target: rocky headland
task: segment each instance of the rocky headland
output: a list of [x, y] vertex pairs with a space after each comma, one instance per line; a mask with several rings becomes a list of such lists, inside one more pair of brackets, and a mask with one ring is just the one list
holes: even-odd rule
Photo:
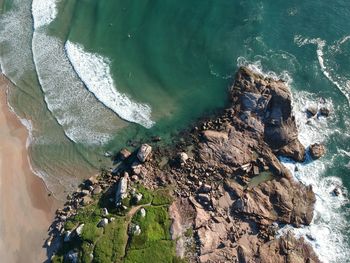
[[[298, 227], [311, 223], [316, 199], [312, 187], [299, 183], [279, 160], [278, 156], [288, 157], [298, 162], [303, 162], [306, 155], [305, 147], [299, 142], [297, 128], [292, 109], [291, 93], [284, 81], [268, 78], [242, 67], [237, 72], [235, 81], [229, 91], [231, 105], [213, 117], [201, 121], [188, 132], [183, 132], [180, 139], [175, 145], [162, 146], [157, 142], [142, 145], [133, 152], [124, 149], [114, 156], [115, 169], [86, 180], [78, 191], [69, 196], [65, 208], [57, 212], [57, 217], [51, 228], [51, 235], [47, 242], [48, 247], [55, 252], [53, 262], [147, 262], [148, 255], [155, 262], [260, 262], [264, 263], [307, 262], [320, 262], [313, 250], [303, 239], [294, 237], [292, 233], [276, 235], [281, 226], [288, 224]], [[316, 144], [309, 148], [313, 158], [320, 158], [325, 152], [324, 146]], [[115, 247], [106, 252], [102, 248], [116, 243]]]

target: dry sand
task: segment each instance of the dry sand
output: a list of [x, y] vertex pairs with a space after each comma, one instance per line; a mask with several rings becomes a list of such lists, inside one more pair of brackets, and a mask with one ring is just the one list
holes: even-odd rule
[[0, 74], [0, 262], [7, 263], [18, 262], [22, 263], [43, 262], [46, 258], [46, 251], [43, 247], [47, 234], [47, 230], [53, 217], [55, 211], [59, 204], [54, 198], [49, 196], [43, 181], [31, 171], [27, 156], [26, 141], [28, 136], [28, 132], [18, 119], [14, 113], [9, 110], [6, 98], [6, 90], [8, 87], [8, 81]]

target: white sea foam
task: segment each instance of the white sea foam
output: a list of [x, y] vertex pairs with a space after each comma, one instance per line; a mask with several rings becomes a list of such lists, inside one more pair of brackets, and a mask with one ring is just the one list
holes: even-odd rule
[[[281, 229], [280, 234], [284, 233], [291, 230], [296, 236], [305, 238], [305, 240], [311, 244], [322, 262], [328, 263], [345, 263], [350, 256], [347, 237], [350, 234], [346, 232], [348, 223], [345, 215], [349, 212], [344, 210], [349, 201], [347, 197], [347, 192], [342, 183], [341, 179], [337, 177], [325, 176], [326, 169], [331, 166], [335, 158], [327, 157], [314, 161], [308, 156], [304, 164], [298, 164], [286, 158], [281, 158], [282, 163], [289, 169], [296, 179], [302, 182], [306, 185], [312, 185], [314, 191], [316, 195], [316, 201], [313, 220], [310, 226], [305, 226], [301, 228], [294, 228], [288, 225]], [[317, 106], [317, 99], [311, 94], [304, 92], [294, 92], [293, 107], [298, 127], [300, 140], [307, 148], [311, 143], [320, 142], [326, 142], [331, 135], [338, 132], [330, 123], [334, 120], [323, 118], [307, 119], [305, 109], [310, 105]], [[321, 101], [318, 106], [323, 106], [325, 103], [327, 108], [333, 109], [333, 105], [331, 101]], [[332, 193], [335, 188], [341, 189], [342, 194], [337, 196]]]
[[[342, 182], [340, 178], [336, 177], [324, 177], [326, 167], [330, 165], [331, 160], [327, 162], [323, 161], [318, 161], [302, 164], [296, 164], [287, 159], [282, 159], [282, 163], [286, 165], [294, 175], [296, 179], [301, 181], [306, 185], [312, 185], [314, 191], [316, 195], [316, 201], [314, 209], [314, 217], [310, 226], [304, 226], [300, 228], [294, 228], [288, 225], [280, 230], [280, 235], [290, 230], [298, 237], [304, 237], [306, 241], [311, 244], [322, 262], [327, 263], [345, 263], [350, 256], [347, 237], [348, 233], [346, 231], [348, 223], [346, 217], [348, 211], [344, 211], [345, 206], [348, 202], [346, 190], [342, 186]], [[336, 196], [331, 192], [336, 188], [342, 189], [342, 195]], [[295, 172], [295, 166], [299, 167]]]
[[154, 123], [151, 119], [151, 108], [146, 104], [137, 103], [131, 100], [128, 96], [117, 91], [114, 81], [111, 76], [109, 59], [103, 57], [99, 55], [86, 52], [80, 45], [67, 41], [65, 47], [69, 58], [75, 70], [86, 86], [97, 98], [101, 102], [121, 117], [122, 119], [140, 124], [148, 128], [152, 127]]
[[[350, 103], [350, 89], [349, 80], [345, 79], [341, 76], [337, 75], [332, 68], [328, 68], [326, 65], [325, 52], [324, 50], [326, 46], [326, 41], [319, 38], [311, 38], [313, 39], [304, 38], [298, 34], [294, 38], [294, 42], [300, 47], [305, 45], [312, 44], [318, 46], [316, 51], [318, 60], [321, 70], [325, 77], [337, 87], [347, 99], [349, 105]], [[329, 49], [339, 49], [340, 46], [350, 39], [350, 36], [346, 36], [339, 41], [329, 47]], [[327, 58], [330, 59], [332, 58]]]
[[44, 93], [44, 97], [48, 108], [62, 127], [69, 138], [75, 142], [91, 144], [99, 144], [107, 142], [117, 130], [126, 125], [118, 117], [107, 109], [86, 89], [74, 70], [65, 53], [64, 44], [58, 39], [52, 36], [47, 35], [43, 29], [34, 31], [33, 40], [33, 55], [40, 84]]
[[261, 60], [250, 61], [248, 60], [244, 57], [238, 57], [237, 60], [237, 64], [239, 67], [244, 66], [250, 69], [251, 70], [256, 72], [266, 77], [276, 80], [281, 80], [285, 81], [287, 85], [291, 84], [293, 80], [290, 75], [288, 71], [284, 70], [279, 75], [272, 71], [267, 72], [263, 70], [263, 66], [262, 65]]
[[13, 7], [11, 10], [0, 15], [0, 37], [1, 55], [0, 60], [2, 72], [15, 84], [22, 78], [24, 74], [34, 70], [34, 66], [32, 62], [32, 56], [30, 48], [32, 32], [32, 18], [30, 12], [26, 12], [30, 7], [30, 3], [24, 2], [20, 0], [13, 0]]
[[33, 0], [32, 3], [32, 9], [33, 17], [35, 17], [34, 22], [34, 28], [37, 29], [43, 26], [49, 25], [56, 17], [57, 15], [57, 4], [58, 0]]

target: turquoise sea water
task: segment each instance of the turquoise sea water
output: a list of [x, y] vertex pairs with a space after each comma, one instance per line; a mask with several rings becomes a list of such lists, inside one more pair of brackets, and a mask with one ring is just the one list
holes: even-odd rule
[[[313, 224], [296, 233], [316, 239], [310, 241], [324, 262], [347, 262], [350, 255], [349, 204], [346, 196], [336, 197], [329, 194], [336, 185], [342, 186], [345, 194], [350, 187], [350, 2], [345, 0], [325, 1], [306, 1], [192, 0], [188, 1], [160, 0], [2, 0], [0, 23], [0, 57], [1, 69], [16, 86], [10, 92], [10, 103], [20, 117], [31, 120], [32, 138], [30, 146], [33, 168], [45, 178], [50, 189], [58, 195], [66, 188], [73, 189], [79, 181], [78, 175], [87, 175], [109, 164], [103, 154], [105, 150], [116, 151], [129, 139], [144, 139], [154, 135], [169, 138], [198, 118], [211, 113], [227, 104], [227, 89], [238, 67], [244, 65], [271, 76], [283, 78], [288, 82], [294, 97], [294, 109], [299, 125], [300, 139], [306, 146], [315, 142], [325, 142], [328, 154], [320, 161], [299, 165], [295, 176], [300, 180], [313, 186], [317, 196], [316, 211]], [[306, 105], [319, 104], [321, 96], [332, 111], [330, 119], [313, 120], [307, 125], [304, 112]], [[296, 165], [285, 161], [292, 168]]]

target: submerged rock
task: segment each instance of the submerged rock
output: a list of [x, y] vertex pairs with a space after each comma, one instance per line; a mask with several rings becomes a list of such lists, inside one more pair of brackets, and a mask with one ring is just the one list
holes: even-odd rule
[[330, 111], [329, 109], [325, 107], [321, 107], [319, 110], [319, 115], [324, 117], [328, 117], [330, 115]]
[[309, 106], [306, 110], [306, 111], [308, 118], [309, 118], [313, 117], [317, 114], [318, 110], [317, 106]]

